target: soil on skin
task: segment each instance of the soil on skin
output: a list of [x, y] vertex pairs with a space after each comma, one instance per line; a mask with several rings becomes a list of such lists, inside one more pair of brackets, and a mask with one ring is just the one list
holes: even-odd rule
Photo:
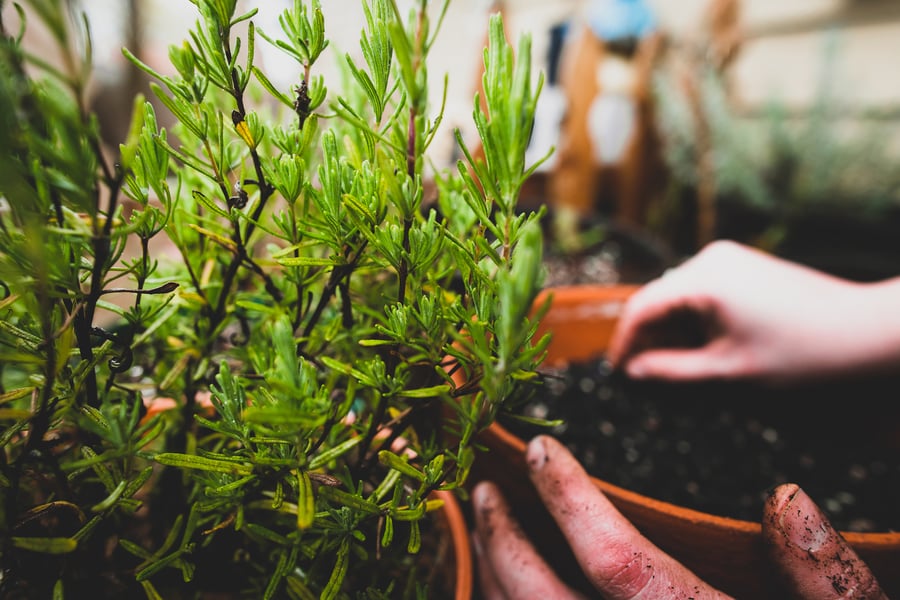
[[500, 423], [526, 440], [539, 433], [550, 433], [566, 443], [590, 474], [651, 497], [714, 514], [759, 522], [766, 493], [778, 483], [796, 482], [822, 507], [837, 529], [848, 531], [900, 531], [900, 484], [900, 379], [830, 383], [802, 388], [772, 390], [739, 383], [687, 385], [637, 383], [609, 373], [605, 361], [600, 359], [555, 371], [545, 371], [544, 388], [519, 409], [525, 416], [564, 421], [550, 430], [501, 416]]

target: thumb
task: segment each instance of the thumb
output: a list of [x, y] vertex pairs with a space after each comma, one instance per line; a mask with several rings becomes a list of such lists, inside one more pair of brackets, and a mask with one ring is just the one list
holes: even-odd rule
[[869, 568], [850, 547], [841, 535], [834, 529], [814, 502], [796, 484], [783, 484], [776, 488], [767, 500], [764, 509], [762, 531], [770, 557], [783, 574], [792, 592], [804, 600], [824, 600], [846, 598], [865, 598], [876, 600], [887, 599]]
[[623, 366], [625, 373], [633, 379], [663, 379], [676, 382], [686, 382], [730, 377], [738, 374], [733, 354], [727, 353], [723, 343], [713, 342], [702, 347], [692, 348], [658, 348], [645, 350], [631, 357]]

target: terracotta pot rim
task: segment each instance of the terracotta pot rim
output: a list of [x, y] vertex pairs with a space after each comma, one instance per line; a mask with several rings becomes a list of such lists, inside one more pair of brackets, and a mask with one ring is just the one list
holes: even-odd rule
[[[664, 501], [621, 487], [591, 475], [591, 479], [612, 501], [623, 501], [644, 506], [656, 512], [665, 513], [678, 520], [717, 529], [726, 529], [753, 535], [761, 535], [761, 523], [712, 514]], [[850, 532], [840, 531], [841, 535], [856, 548], [876, 547], [900, 544], [900, 532]], [[524, 456], [526, 450], [527, 442], [495, 422], [481, 435], [491, 437], [501, 444], [509, 446]]]
[[556, 298], [562, 297], [571, 303], [575, 299], [595, 297], [598, 293], [613, 299], [619, 299], [623, 300], [644, 286], [638, 284], [596, 284], [574, 284], [551, 286], [541, 290], [533, 303], [538, 306], [551, 294]]
[[456, 570], [455, 589], [454, 596], [455, 600], [471, 600], [474, 582], [472, 553], [468, 527], [458, 499], [451, 491], [439, 490], [432, 493], [434, 497], [444, 502], [442, 509], [447, 521], [453, 543], [453, 548]]

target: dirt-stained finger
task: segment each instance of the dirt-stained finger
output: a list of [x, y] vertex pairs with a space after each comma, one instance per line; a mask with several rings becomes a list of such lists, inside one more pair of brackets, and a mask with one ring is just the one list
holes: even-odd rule
[[487, 559], [489, 568], [494, 597], [500, 597], [497, 588], [501, 588], [505, 597], [518, 600], [546, 600], [550, 598], [564, 600], [581, 598], [563, 583], [559, 579], [530, 543], [519, 525], [511, 515], [508, 505], [496, 485], [489, 482], [482, 482], [475, 487], [472, 495], [478, 539], [480, 550]]
[[763, 520], [763, 533], [771, 559], [782, 574], [792, 592], [801, 600], [860, 599], [875, 600], [887, 598], [869, 568], [849, 546], [841, 535], [833, 527], [818, 507], [800, 487], [794, 484], [784, 484], [775, 489], [766, 501]]
[[572, 548], [583, 570], [596, 588], [609, 600], [630, 600], [638, 598], [701, 599], [726, 597], [656, 547], [619, 513], [592, 482], [576, 459], [557, 441], [547, 436], [538, 436], [528, 445], [527, 458], [531, 477], [541, 497]]

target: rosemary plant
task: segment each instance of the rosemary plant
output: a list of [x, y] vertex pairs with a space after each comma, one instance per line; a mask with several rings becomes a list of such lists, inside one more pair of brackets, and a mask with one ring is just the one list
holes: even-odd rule
[[[238, 15], [235, 0], [192, 0], [199, 17], [184, 44], [168, 49], [174, 75], [159, 73], [125, 50], [127, 58], [154, 78], [153, 92], [175, 121], [163, 129], [151, 102], [136, 98], [130, 134], [114, 152], [105, 151], [85, 98], [91, 61], [88, 23], [69, 17], [64, 0], [27, 0], [28, 14], [41, 18], [69, 61], [66, 69], [55, 68], [22, 49], [26, 10], [19, 10], [22, 29], [5, 22], [0, 53], [0, 423], [0, 594], [4, 597], [201, 597], [212, 591], [256, 598], [440, 597], [416, 555], [427, 553], [435, 489], [460, 493], [476, 455], [475, 438], [509, 398], [530, 384], [544, 348], [528, 315], [541, 281], [540, 215], [516, 210], [517, 195], [531, 168], [523, 162], [541, 81], [532, 81], [528, 36], [514, 54], [495, 15], [485, 56], [484, 101], [476, 97], [473, 112], [485, 158], [462, 145], [464, 159], [455, 168], [431, 174], [426, 156], [442, 120], [429, 104], [427, 60], [448, 2], [433, 10], [422, 0], [405, 16], [393, 0], [365, 0], [360, 62], [344, 58], [347, 86], [325, 80], [319, 69], [329, 43], [319, 2], [296, 0], [280, 17], [281, 32], [256, 30], [254, 10]], [[292, 89], [278, 89], [255, 62], [257, 43], [271, 44], [298, 62], [302, 77]]]

